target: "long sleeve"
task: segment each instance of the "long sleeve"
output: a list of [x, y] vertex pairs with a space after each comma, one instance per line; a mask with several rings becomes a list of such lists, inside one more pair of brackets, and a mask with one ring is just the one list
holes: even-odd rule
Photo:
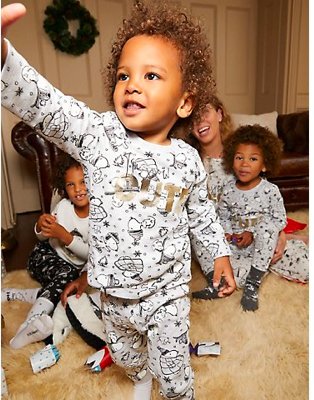
[[254, 233], [255, 225], [260, 222], [267, 223], [273, 225], [280, 231], [286, 226], [286, 212], [284, 206], [283, 199], [277, 186], [265, 180], [262, 180], [257, 186], [248, 190], [240, 190], [232, 183], [225, 189], [218, 205], [218, 213], [226, 233], [240, 233], [245, 230]]
[[222, 225], [225, 233], [233, 234], [232, 227], [232, 222], [231, 213], [227, 202], [222, 193], [222, 195], [218, 203], [217, 212], [219, 216]]
[[57, 222], [73, 235], [73, 241], [67, 246], [60, 243], [58, 239], [52, 238], [48, 239], [50, 244], [62, 258], [71, 263], [80, 266], [86, 263], [89, 251], [88, 236], [88, 217], [84, 218], [81, 218], [76, 215], [73, 204], [67, 199], [62, 199], [56, 206], [52, 212], [52, 213], [56, 218]]
[[[197, 151], [181, 140], [171, 138], [170, 145], [164, 146], [149, 142], [124, 128], [114, 111], [99, 113], [91, 110], [85, 104], [63, 94], [29, 65], [11, 46], [2, 75], [3, 84], [2, 104], [41, 134], [83, 164], [86, 184], [90, 194], [88, 277], [89, 284], [114, 296], [124, 298], [140, 298], [162, 290], [176, 297], [188, 292], [191, 275], [191, 241], [201, 260], [206, 263], [211, 262], [217, 257], [231, 254], [213, 206], [207, 198], [206, 175]], [[69, 247], [58, 250], [69, 255], [73, 254]], [[77, 248], [77, 238], [72, 245]]]
[[269, 193], [268, 197], [269, 197], [270, 220], [273, 222], [278, 229], [278, 231], [280, 231], [285, 228], [287, 221], [286, 211], [285, 208], [283, 198], [277, 186], [273, 184], [270, 184]]
[[87, 260], [88, 256], [89, 249], [88, 242], [86, 241], [81, 237], [75, 235], [73, 238], [72, 242], [67, 246], [65, 247], [78, 257], [82, 259], [83, 260]]
[[230, 248], [225, 238], [224, 231], [216, 212], [214, 204], [207, 196], [207, 180], [206, 173], [200, 160], [198, 167], [200, 172], [199, 174], [199, 178], [190, 195], [187, 203], [187, 207], [189, 219], [190, 235], [193, 248], [203, 270], [202, 263], [203, 264], [212, 264], [215, 259], [219, 257], [232, 255]]
[[34, 227], [34, 231], [38, 240], [43, 241], [47, 240], [48, 238], [43, 235], [41, 231], [38, 230], [37, 225], [37, 221]]

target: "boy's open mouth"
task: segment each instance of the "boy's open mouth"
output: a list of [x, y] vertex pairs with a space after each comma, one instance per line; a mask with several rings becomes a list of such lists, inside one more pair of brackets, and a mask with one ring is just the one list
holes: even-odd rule
[[144, 106], [137, 102], [131, 101], [133, 102], [130, 101], [126, 102], [125, 102], [123, 107], [128, 110], [136, 110], [144, 108]]

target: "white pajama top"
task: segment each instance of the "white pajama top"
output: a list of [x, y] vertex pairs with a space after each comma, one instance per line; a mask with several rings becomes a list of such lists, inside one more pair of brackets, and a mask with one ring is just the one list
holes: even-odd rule
[[181, 140], [172, 139], [169, 146], [156, 145], [146, 141], [126, 129], [119, 120], [115, 112], [98, 113], [88, 108], [85, 104], [65, 95], [55, 88], [44, 78], [9, 44], [8, 56], [2, 72], [2, 105], [15, 114], [41, 134], [83, 164], [86, 182], [90, 195], [88, 277], [89, 284], [117, 297], [136, 299], [167, 289], [177, 288], [177, 295], [186, 294], [191, 276], [190, 266], [191, 260], [190, 239], [200, 263], [213, 263], [215, 258], [231, 254], [213, 204], [207, 197], [206, 174], [200, 158], [196, 150]]

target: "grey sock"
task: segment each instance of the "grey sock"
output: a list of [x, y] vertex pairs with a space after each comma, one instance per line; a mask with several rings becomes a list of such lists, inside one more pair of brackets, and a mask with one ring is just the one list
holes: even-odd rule
[[241, 300], [241, 304], [244, 311], [254, 311], [258, 309], [258, 290], [261, 283], [262, 278], [266, 272], [256, 269], [255, 267], [251, 267], [251, 269], [246, 279], [246, 282], [244, 288], [243, 294]]
[[191, 293], [193, 298], [209, 300], [218, 298], [218, 289], [213, 287], [213, 279], [214, 271], [212, 271], [206, 275], [207, 283], [208, 281], [208, 286], [202, 290]]

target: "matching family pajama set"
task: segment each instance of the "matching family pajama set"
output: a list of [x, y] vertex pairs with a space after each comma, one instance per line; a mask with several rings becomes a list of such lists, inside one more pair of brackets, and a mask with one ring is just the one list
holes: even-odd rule
[[162, 146], [145, 141], [132, 132], [126, 131], [114, 112], [99, 113], [91, 110], [84, 104], [64, 95], [52, 86], [42, 77], [9, 45], [8, 58], [3, 68], [2, 81], [2, 104], [49, 140], [53, 142], [80, 162], [83, 166], [90, 195], [88, 276], [89, 284], [101, 291], [105, 333], [115, 363], [124, 367], [131, 378], [136, 381], [144, 377], [148, 368], [157, 377], [164, 395], [170, 398], [193, 399], [193, 374], [190, 364], [189, 345], [189, 319], [190, 303], [188, 295], [191, 276], [191, 242], [201, 265], [207, 264], [212, 270], [214, 258], [230, 255], [230, 248], [224, 237], [224, 232], [215, 211], [214, 203], [208, 200], [205, 171], [197, 151], [181, 140], [171, 139], [170, 146]]

